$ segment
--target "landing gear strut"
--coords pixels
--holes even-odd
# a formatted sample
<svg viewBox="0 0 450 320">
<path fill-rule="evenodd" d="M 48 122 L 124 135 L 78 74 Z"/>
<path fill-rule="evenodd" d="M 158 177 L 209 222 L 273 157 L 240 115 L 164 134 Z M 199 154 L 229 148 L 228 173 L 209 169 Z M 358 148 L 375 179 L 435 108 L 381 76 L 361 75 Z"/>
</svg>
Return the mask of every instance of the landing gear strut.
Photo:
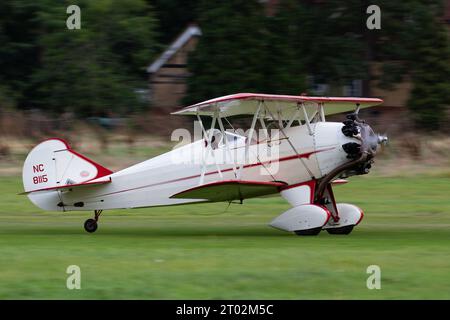
<svg viewBox="0 0 450 320">
<path fill-rule="evenodd" d="M 97 224 L 100 214 L 101 216 L 102 210 L 95 210 L 94 213 L 94 219 L 87 219 L 84 224 L 84 228 L 87 232 L 92 233 L 96 231 L 98 227 L 98 222 Z"/>
</svg>

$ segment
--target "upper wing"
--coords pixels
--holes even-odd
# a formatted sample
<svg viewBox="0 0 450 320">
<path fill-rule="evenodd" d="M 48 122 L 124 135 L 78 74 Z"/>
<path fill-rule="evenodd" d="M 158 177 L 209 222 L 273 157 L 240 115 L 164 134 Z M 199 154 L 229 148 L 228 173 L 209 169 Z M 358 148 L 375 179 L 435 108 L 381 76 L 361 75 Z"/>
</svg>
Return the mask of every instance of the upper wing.
<svg viewBox="0 0 450 320">
<path fill-rule="evenodd" d="M 271 194 L 279 192 L 279 187 L 287 185 L 285 183 L 279 182 L 266 182 L 252 181 L 230 180 L 228 181 L 220 181 L 206 184 L 183 191 L 173 195 L 169 198 L 184 199 L 197 199 L 212 202 L 217 202 L 239 200 Z"/>
<path fill-rule="evenodd" d="M 295 113 L 299 103 L 303 103 L 306 107 L 311 106 L 315 106 L 321 102 L 324 106 L 325 115 L 339 113 L 354 110 L 358 103 L 361 109 L 381 104 L 383 100 L 376 98 L 337 97 L 318 97 L 302 96 L 280 95 L 245 93 L 239 93 L 209 100 L 193 105 L 186 107 L 171 114 L 192 115 L 200 114 L 198 115 L 213 116 L 216 111 L 224 117 L 238 115 L 251 115 L 256 112 L 260 103 L 264 102 L 265 107 L 273 114 L 284 119 L 290 119 Z"/>
</svg>

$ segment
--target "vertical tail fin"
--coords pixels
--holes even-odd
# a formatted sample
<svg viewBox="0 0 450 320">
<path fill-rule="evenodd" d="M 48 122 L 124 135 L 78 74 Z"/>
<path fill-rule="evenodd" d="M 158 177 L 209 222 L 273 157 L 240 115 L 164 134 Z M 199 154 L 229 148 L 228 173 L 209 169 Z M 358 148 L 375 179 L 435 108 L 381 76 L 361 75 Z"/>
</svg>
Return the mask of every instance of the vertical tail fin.
<svg viewBox="0 0 450 320">
<path fill-rule="evenodd" d="M 28 155 L 23 166 L 23 183 L 25 192 L 30 192 L 73 184 L 80 184 L 112 174 L 112 171 L 100 165 L 71 149 L 69 145 L 63 140 L 54 138 L 45 141 L 34 147 Z"/>
</svg>

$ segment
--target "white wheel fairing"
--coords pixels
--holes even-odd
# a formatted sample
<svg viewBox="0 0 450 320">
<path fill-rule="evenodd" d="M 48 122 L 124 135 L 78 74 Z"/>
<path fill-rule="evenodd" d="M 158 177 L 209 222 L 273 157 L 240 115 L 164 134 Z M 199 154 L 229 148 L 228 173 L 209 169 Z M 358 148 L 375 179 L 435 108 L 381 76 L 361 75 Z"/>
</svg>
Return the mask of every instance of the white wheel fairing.
<svg viewBox="0 0 450 320">
<path fill-rule="evenodd" d="M 326 224 L 330 217 L 329 211 L 325 209 L 320 206 L 312 204 L 307 204 L 305 205 L 301 205 L 290 209 L 274 219 L 269 225 L 273 227 L 282 230 L 290 232 L 302 230 L 306 230 L 315 228 L 322 227 Z"/>
<path fill-rule="evenodd" d="M 336 205 L 338 210 L 339 220 L 337 224 L 336 224 L 330 219 L 329 223 L 325 225 L 323 229 L 327 229 L 336 228 L 353 225 L 358 225 L 361 221 L 364 215 L 362 210 L 358 207 L 354 205 L 345 203 L 337 203 Z"/>
</svg>

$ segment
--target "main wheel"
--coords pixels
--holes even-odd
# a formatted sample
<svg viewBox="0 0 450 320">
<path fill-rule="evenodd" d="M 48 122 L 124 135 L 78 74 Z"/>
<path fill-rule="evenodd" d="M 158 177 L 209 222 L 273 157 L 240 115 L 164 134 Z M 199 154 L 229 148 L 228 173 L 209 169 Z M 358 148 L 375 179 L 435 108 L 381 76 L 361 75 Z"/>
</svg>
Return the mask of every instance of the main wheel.
<svg viewBox="0 0 450 320">
<path fill-rule="evenodd" d="M 319 227 L 315 228 L 303 230 L 299 230 L 293 232 L 296 232 L 294 233 L 300 236 L 314 236 L 319 234 L 322 229 L 322 227 Z"/>
<path fill-rule="evenodd" d="M 338 235 L 347 235 L 351 233 L 353 229 L 354 225 L 350 225 L 346 226 L 342 226 L 344 227 L 326 229 L 329 234 Z"/>
<path fill-rule="evenodd" d="M 87 232 L 92 233 L 96 231 L 98 227 L 97 221 L 94 219 L 87 219 L 84 224 L 84 228 Z"/>
</svg>

